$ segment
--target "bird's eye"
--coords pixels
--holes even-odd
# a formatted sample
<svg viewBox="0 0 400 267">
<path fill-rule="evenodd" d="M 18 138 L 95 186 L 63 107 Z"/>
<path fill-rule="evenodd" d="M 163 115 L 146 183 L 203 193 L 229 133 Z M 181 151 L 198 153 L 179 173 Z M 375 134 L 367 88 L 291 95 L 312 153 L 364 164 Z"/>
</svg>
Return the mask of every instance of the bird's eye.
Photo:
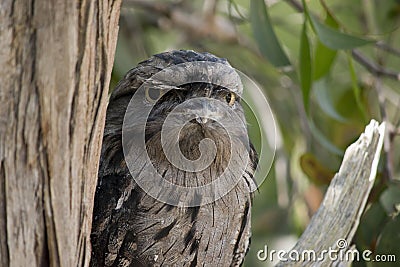
<svg viewBox="0 0 400 267">
<path fill-rule="evenodd" d="M 150 103 L 154 103 L 155 102 L 163 95 L 163 91 L 159 89 L 153 88 L 146 88 L 145 92 L 145 96 L 146 100 Z"/>
<path fill-rule="evenodd" d="M 235 104 L 236 97 L 234 93 L 230 92 L 226 94 L 225 99 L 229 106 L 233 106 L 234 102 Z"/>
</svg>

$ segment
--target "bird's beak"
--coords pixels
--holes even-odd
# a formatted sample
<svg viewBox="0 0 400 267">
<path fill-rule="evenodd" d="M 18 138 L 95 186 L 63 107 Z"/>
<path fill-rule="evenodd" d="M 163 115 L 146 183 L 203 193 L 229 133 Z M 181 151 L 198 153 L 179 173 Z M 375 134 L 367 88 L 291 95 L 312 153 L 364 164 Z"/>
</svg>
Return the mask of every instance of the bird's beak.
<svg viewBox="0 0 400 267">
<path fill-rule="evenodd" d="M 202 124 L 206 124 L 209 120 L 209 118 L 197 116 L 196 119 L 197 123 Z"/>
<path fill-rule="evenodd" d="M 211 121 L 216 115 L 217 111 L 217 109 L 211 105 L 210 104 L 207 97 L 206 99 L 206 97 L 199 100 L 199 108 L 200 110 L 196 116 L 196 122 L 201 125 L 204 125 Z"/>
</svg>

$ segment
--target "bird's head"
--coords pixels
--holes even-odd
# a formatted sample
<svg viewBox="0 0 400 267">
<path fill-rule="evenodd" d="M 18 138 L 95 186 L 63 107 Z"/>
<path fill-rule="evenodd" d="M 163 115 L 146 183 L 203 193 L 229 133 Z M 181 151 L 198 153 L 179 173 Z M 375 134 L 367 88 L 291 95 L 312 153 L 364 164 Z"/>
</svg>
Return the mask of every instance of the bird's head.
<svg viewBox="0 0 400 267">
<path fill-rule="evenodd" d="M 144 101 L 147 105 L 153 106 L 146 123 L 146 142 L 155 136 L 160 135 L 163 127 L 180 128 L 179 134 L 179 138 L 182 143 L 193 141 L 195 143 L 204 138 L 209 138 L 215 141 L 228 138 L 232 134 L 236 137 L 243 135 L 247 136 L 247 132 L 243 131 L 245 123 L 245 119 L 243 109 L 240 102 L 240 96 L 237 91 L 228 89 L 221 86 L 205 83 L 200 83 L 196 82 L 183 85 L 167 91 L 153 87 L 145 88 Z M 228 127 L 230 132 L 226 133 Z M 231 119 L 229 122 L 228 117 Z"/>
</svg>

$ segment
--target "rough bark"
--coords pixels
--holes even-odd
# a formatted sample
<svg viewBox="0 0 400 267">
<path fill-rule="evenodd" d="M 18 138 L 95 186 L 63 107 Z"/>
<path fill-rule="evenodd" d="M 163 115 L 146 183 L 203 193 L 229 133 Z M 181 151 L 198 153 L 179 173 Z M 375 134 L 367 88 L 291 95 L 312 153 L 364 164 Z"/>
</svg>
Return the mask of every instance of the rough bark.
<svg viewBox="0 0 400 267">
<path fill-rule="evenodd" d="M 118 23 L 121 0 L 80 1 L 48 0 L 2 0 L 0 4 L 0 192 L 0 266 L 84 266 L 88 264 L 90 253 L 89 239 L 94 191 L 96 183 L 100 145 L 103 130 L 108 88 L 113 61 L 118 29 Z"/>
</svg>

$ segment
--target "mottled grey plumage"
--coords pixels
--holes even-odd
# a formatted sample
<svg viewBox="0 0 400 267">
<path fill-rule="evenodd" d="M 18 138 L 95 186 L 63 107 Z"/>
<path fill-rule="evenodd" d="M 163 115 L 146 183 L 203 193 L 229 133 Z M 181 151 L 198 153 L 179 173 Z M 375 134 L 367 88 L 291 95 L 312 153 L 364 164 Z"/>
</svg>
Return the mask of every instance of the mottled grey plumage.
<svg viewBox="0 0 400 267">
<path fill-rule="evenodd" d="M 212 203 L 196 207 L 184 208 L 172 206 L 158 201 L 144 193 L 131 176 L 124 160 L 121 138 L 123 118 L 129 102 L 135 92 L 145 80 L 166 67 L 186 62 L 201 61 L 217 62 L 229 65 L 226 60 L 218 58 L 210 54 L 190 51 L 174 51 L 155 55 L 128 72 L 111 95 L 107 113 L 100 163 L 98 182 L 95 198 L 91 239 L 92 245 L 92 253 L 91 266 L 240 266 L 248 249 L 250 236 L 250 219 L 251 197 L 250 189 L 257 162 L 257 157 L 252 145 L 250 151 L 250 161 L 242 177 L 234 188 L 222 198 Z M 165 94 L 157 103 L 150 114 L 146 128 L 146 144 L 149 156 L 159 172 L 164 178 L 180 185 L 195 186 L 207 184 L 212 180 L 212 173 L 220 173 L 226 166 L 229 159 L 230 141 L 223 129 L 217 124 L 210 123 L 202 125 L 194 121 L 186 126 L 180 137 L 180 149 L 187 159 L 195 159 L 199 156 L 198 143 L 204 138 L 210 138 L 215 142 L 217 149 L 217 156 L 213 163 L 200 174 L 186 172 L 177 169 L 168 162 L 160 147 L 160 131 L 163 121 L 170 110 L 183 101 L 199 96 L 204 96 L 224 100 L 228 91 L 220 86 L 201 83 L 192 83 L 181 86 L 182 90 L 172 90 Z M 245 121 L 241 104 L 236 102 L 235 112 Z"/>
</svg>

